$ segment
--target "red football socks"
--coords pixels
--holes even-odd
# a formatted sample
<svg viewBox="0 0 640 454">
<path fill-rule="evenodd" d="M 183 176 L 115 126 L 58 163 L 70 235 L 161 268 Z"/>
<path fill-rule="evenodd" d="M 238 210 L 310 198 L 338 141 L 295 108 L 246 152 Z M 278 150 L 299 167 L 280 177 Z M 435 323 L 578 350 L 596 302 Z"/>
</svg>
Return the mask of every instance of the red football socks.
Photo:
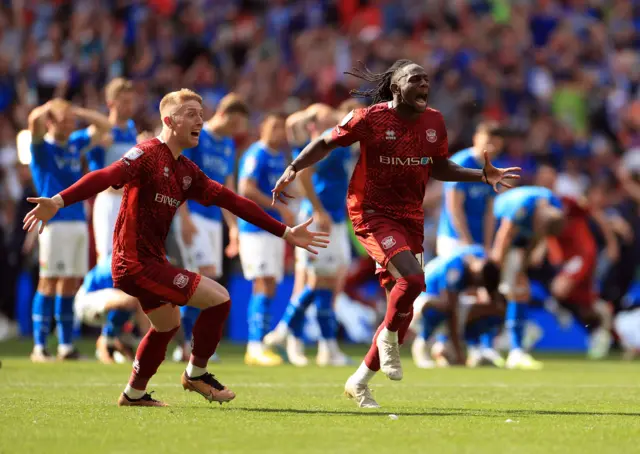
<svg viewBox="0 0 640 454">
<path fill-rule="evenodd" d="M 225 303 L 202 310 L 196 321 L 193 330 L 193 345 L 190 363 L 197 367 L 205 368 L 209 359 L 215 352 L 222 337 L 224 325 L 229 315 L 231 306 L 231 300 Z"/>
<path fill-rule="evenodd" d="M 395 284 L 389 295 L 387 309 L 383 325 L 390 331 L 397 332 L 411 311 L 414 302 L 424 288 L 424 276 L 420 274 L 408 276 L 397 279 Z"/>
<path fill-rule="evenodd" d="M 133 370 L 130 378 L 129 385 L 133 388 L 139 390 L 145 390 L 148 382 L 157 371 L 160 365 L 165 359 L 167 347 L 169 343 L 177 331 L 179 327 L 177 327 L 172 330 L 165 332 L 159 332 L 152 328 L 147 333 L 141 341 L 136 353 L 136 358 L 133 365 Z"/>
<path fill-rule="evenodd" d="M 371 347 L 365 356 L 364 361 L 365 365 L 372 371 L 378 371 L 380 368 L 380 360 L 376 343 L 379 334 L 385 326 L 384 320 L 377 330 L 372 341 Z M 402 319 L 398 332 L 398 336 L 399 344 L 402 345 L 409 328 L 413 315 L 413 307 L 410 307 L 408 315 Z"/>
</svg>

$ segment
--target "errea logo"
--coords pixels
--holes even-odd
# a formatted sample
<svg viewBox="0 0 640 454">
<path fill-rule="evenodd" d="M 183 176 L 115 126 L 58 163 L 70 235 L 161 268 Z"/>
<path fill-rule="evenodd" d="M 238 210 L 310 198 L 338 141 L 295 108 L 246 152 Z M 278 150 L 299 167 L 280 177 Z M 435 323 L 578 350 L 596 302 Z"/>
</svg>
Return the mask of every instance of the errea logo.
<svg viewBox="0 0 640 454">
<path fill-rule="evenodd" d="M 433 164 L 433 157 L 398 157 L 380 156 L 378 161 L 382 164 L 387 165 L 410 166 L 417 166 L 424 165 Z"/>
<path fill-rule="evenodd" d="M 396 140 L 396 135 L 395 131 L 391 130 L 387 130 L 385 134 L 386 140 Z"/>
</svg>

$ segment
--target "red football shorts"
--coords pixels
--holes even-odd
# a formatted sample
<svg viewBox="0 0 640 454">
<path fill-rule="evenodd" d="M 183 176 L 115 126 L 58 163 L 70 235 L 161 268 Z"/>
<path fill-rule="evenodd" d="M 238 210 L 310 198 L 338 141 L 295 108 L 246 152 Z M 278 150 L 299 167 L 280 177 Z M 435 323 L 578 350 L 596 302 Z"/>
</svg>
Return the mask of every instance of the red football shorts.
<svg viewBox="0 0 640 454">
<path fill-rule="evenodd" d="M 574 305 L 592 305 L 595 301 L 594 282 L 593 277 L 595 269 L 595 261 L 591 257 L 580 255 L 575 255 L 567 260 L 559 274 L 570 279 L 573 284 L 573 288 L 564 303 Z"/>
<path fill-rule="evenodd" d="M 175 267 L 168 262 L 163 263 L 155 262 L 147 262 L 142 264 L 142 271 L 131 275 L 124 275 L 114 282 L 115 287 L 138 299 L 145 314 L 166 304 L 182 306 L 186 305 L 196 289 L 201 279 L 200 275 L 187 270 Z"/>
<path fill-rule="evenodd" d="M 376 272 L 382 286 L 395 280 L 387 268 L 388 263 L 394 256 L 403 251 L 411 251 L 414 255 L 423 253 L 424 227 L 423 222 L 408 220 L 400 222 L 381 216 L 371 216 L 354 225 L 354 233 L 369 255 L 378 264 Z"/>
</svg>

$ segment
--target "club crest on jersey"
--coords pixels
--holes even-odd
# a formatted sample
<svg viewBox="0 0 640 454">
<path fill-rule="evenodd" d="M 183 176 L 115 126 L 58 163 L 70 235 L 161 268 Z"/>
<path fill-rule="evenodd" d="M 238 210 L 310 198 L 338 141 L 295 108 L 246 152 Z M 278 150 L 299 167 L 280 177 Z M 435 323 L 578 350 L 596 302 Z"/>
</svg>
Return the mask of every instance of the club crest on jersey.
<svg viewBox="0 0 640 454">
<path fill-rule="evenodd" d="M 387 250 L 391 248 L 395 245 L 396 245 L 396 241 L 393 236 L 388 236 L 383 239 L 382 238 L 381 244 L 383 248 L 383 249 Z"/>
<path fill-rule="evenodd" d="M 123 157 L 129 161 L 133 161 L 137 159 L 145 153 L 140 149 L 138 148 L 131 148 Z"/>
<path fill-rule="evenodd" d="M 164 167 L 164 171 L 163 169 L 164 175 L 165 177 L 169 177 L 169 169 L 168 167 Z"/>
<path fill-rule="evenodd" d="M 459 271 L 455 269 L 450 269 L 446 276 L 447 283 L 450 285 L 453 285 L 458 281 L 460 277 L 460 273 Z"/>
<path fill-rule="evenodd" d="M 185 288 L 189 281 L 189 277 L 181 273 L 178 273 L 174 278 L 173 283 L 176 287 L 181 288 Z"/>
<path fill-rule="evenodd" d="M 183 190 L 188 190 L 192 183 L 192 178 L 189 176 L 185 176 L 183 179 L 183 186 L 182 184 Z"/>
<path fill-rule="evenodd" d="M 429 142 L 432 143 L 436 142 L 437 138 L 437 135 L 435 130 L 433 129 L 428 129 L 426 132 L 426 137 Z"/>
<path fill-rule="evenodd" d="M 391 130 L 387 130 L 385 133 L 386 140 L 396 140 L 396 135 L 395 131 Z"/>
</svg>

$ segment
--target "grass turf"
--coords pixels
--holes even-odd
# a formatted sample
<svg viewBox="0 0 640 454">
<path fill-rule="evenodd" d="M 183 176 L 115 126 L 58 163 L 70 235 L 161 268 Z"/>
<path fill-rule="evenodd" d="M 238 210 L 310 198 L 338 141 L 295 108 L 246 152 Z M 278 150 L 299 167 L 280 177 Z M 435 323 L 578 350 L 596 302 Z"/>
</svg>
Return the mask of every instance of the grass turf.
<svg viewBox="0 0 640 454">
<path fill-rule="evenodd" d="M 155 396 L 173 405 L 169 408 L 118 408 L 115 403 L 129 375 L 130 365 L 104 366 L 92 361 L 35 365 L 22 356 L 31 348 L 27 342 L 0 343 L 0 453 L 163 453 L 186 452 L 217 453 L 352 453 L 374 452 L 485 453 L 637 453 L 640 434 L 640 365 L 613 360 L 595 363 L 574 357 L 547 357 L 544 371 L 528 372 L 479 369 L 418 370 L 405 358 L 405 379 L 395 384 L 380 376 L 373 380 L 374 395 L 384 408 L 364 411 L 342 396 L 343 383 L 354 368 L 295 368 L 289 365 L 270 369 L 243 366 L 241 349 L 230 345 L 221 349 L 222 363 L 209 369 L 237 393 L 236 400 L 224 406 L 209 403 L 194 393 L 184 393 L 178 382 L 183 366 L 166 361 L 150 384 Z M 358 360 L 365 348 L 349 350 Z M 388 414 L 396 414 L 399 418 L 393 421 Z"/>
</svg>

